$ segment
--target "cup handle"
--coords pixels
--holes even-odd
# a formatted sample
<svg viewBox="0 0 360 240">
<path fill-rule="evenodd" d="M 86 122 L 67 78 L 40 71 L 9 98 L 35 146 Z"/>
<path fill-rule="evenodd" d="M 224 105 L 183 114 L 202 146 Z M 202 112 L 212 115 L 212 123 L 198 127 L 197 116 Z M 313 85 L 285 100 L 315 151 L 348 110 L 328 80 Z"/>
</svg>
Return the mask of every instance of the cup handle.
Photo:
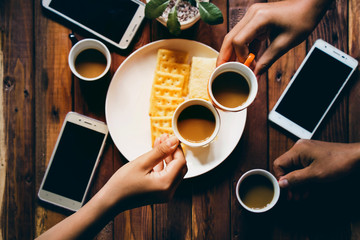
<svg viewBox="0 0 360 240">
<path fill-rule="evenodd" d="M 69 35 L 69 39 L 71 40 L 73 47 L 78 41 L 78 40 L 74 34 L 75 33 L 70 33 Z"/>
<path fill-rule="evenodd" d="M 255 58 L 255 55 L 253 53 L 249 53 L 249 54 L 246 60 L 245 59 L 244 65 L 246 65 L 247 67 L 251 67 L 250 66 Z"/>
</svg>

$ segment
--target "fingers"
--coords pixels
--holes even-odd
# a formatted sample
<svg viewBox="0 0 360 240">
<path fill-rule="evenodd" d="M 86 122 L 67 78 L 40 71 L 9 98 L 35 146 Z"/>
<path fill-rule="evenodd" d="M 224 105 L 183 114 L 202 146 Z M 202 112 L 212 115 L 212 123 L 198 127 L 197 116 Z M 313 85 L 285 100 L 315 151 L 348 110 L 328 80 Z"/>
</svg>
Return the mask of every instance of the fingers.
<svg viewBox="0 0 360 240">
<path fill-rule="evenodd" d="M 304 184 L 312 181 L 314 177 L 312 173 L 311 175 L 311 169 L 309 168 L 303 168 L 305 169 L 296 170 L 289 173 L 279 179 L 279 186 L 282 188 L 289 188 L 296 187 L 300 186 Z"/>
<path fill-rule="evenodd" d="M 254 71 L 255 75 L 260 75 L 266 71 L 270 68 L 272 64 L 286 52 L 290 49 L 290 38 L 283 34 L 284 35 L 280 35 L 276 38 L 273 41 L 262 55 L 258 60 L 255 67 Z"/>
<path fill-rule="evenodd" d="M 174 153 L 174 152 L 177 148 L 179 144 L 179 140 L 174 136 L 172 136 L 168 138 L 163 142 L 162 142 L 156 146 L 150 151 L 141 156 L 138 160 L 140 163 L 139 165 L 143 168 L 148 171 L 152 170 L 159 162 L 163 160 L 167 157 Z"/>
<path fill-rule="evenodd" d="M 158 172 L 162 170 L 163 170 L 164 166 L 164 161 L 160 161 L 153 169 L 154 171 Z M 162 139 L 158 137 L 159 138 L 156 138 L 154 143 L 154 147 L 156 147 L 162 142 L 164 142 L 160 140 Z"/>
<path fill-rule="evenodd" d="M 313 165 L 311 165 L 313 158 L 311 154 L 312 150 L 310 144 L 312 143 L 308 140 L 299 139 L 291 149 L 276 159 L 273 167 L 276 177 L 279 178 L 279 183 L 280 187 L 285 188 L 298 186 L 313 180 L 315 179 L 317 174 L 315 169 Z"/>
<path fill-rule="evenodd" d="M 179 146 L 175 151 L 173 155 L 173 159 L 169 162 L 167 164 L 166 168 L 167 172 L 170 177 L 175 179 L 178 176 L 182 177 L 180 178 L 182 179 L 185 175 L 187 173 L 187 169 L 186 160 L 183 152 L 181 148 Z"/>
<path fill-rule="evenodd" d="M 248 45 L 255 37 L 248 33 L 244 31 L 242 31 L 245 26 L 251 21 L 259 5 L 260 4 L 253 4 L 246 13 L 242 20 L 237 24 L 235 26 L 225 37 L 218 56 L 216 65 L 218 66 L 230 60 L 236 60 L 233 58 L 237 57 L 239 61 L 244 62 L 248 54 Z M 236 35 L 240 34 L 247 39 L 252 39 L 249 42 L 242 40 L 242 38 Z"/>
</svg>

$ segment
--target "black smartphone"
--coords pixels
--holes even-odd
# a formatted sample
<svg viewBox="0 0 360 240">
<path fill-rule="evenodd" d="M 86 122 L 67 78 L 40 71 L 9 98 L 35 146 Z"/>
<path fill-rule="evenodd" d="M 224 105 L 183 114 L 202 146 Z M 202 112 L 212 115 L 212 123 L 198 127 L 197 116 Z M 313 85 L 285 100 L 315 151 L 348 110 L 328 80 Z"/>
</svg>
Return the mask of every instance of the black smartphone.
<svg viewBox="0 0 360 240">
<path fill-rule="evenodd" d="M 145 16 L 144 12 L 145 8 L 145 4 L 138 0 L 58 0 L 42 0 L 42 6 L 46 9 L 64 18 L 72 23 L 77 25 L 109 43 L 121 49 L 126 49 L 129 45 Z"/>
<path fill-rule="evenodd" d="M 349 79 L 359 64 L 355 59 L 336 48 L 323 40 L 319 39 L 314 44 L 297 71 L 291 80 L 274 107 L 269 114 L 269 120 L 280 126 L 296 136 L 300 138 L 309 139 L 311 138 Z"/>
</svg>

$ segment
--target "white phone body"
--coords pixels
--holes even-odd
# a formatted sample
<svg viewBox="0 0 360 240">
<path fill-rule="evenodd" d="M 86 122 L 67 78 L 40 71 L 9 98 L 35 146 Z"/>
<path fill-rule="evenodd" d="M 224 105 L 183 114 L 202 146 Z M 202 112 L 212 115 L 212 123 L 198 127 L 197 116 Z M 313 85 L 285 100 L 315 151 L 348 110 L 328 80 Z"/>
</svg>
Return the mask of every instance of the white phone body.
<svg viewBox="0 0 360 240">
<path fill-rule="evenodd" d="M 355 70 L 358 64 L 357 60 L 346 54 L 323 40 L 318 39 L 312 47 L 301 64 L 272 110 L 270 112 L 268 116 L 269 120 L 291 133 L 300 138 L 307 139 L 311 138 L 340 93 Z"/>
<path fill-rule="evenodd" d="M 121 49 L 126 49 L 129 45 L 145 16 L 144 12 L 145 4 L 138 0 L 124 0 L 112 1 L 107 4 L 103 1 L 71 0 L 42 0 L 42 4 L 44 8 L 60 16 L 93 34 L 103 40 Z"/>
<path fill-rule="evenodd" d="M 83 204 L 95 171 L 105 144 L 108 133 L 108 129 L 105 123 L 82 115 L 74 112 L 69 112 L 66 116 L 43 179 L 38 194 L 39 199 L 44 201 L 76 212 Z"/>
</svg>

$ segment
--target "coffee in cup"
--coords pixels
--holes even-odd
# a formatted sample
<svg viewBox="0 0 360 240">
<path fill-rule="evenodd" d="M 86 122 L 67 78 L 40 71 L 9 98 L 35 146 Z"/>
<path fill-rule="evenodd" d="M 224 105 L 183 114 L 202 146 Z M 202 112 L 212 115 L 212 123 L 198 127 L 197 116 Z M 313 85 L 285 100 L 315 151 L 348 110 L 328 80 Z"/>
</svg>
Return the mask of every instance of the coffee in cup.
<svg viewBox="0 0 360 240">
<path fill-rule="evenodd" d="M 109 71 L 111 63 L 111 56 L 109 51 L 105 45 L 99 41 L 94 39 L 85 39 L 76 43 L 72 48 L 69 54 L 69 60 L 68 58 L 70 68 L 74 75 L 80 79 L 88 81 L 92 81 L 97 80 L 103 77 Z"/>
<path fill-rule="evenodd" d="M 279 198 L 280 193 L 280 189 L 277 181 L 275 177 L 269 172 L 265 170 L 259 169 L 255 169 L 247 172 L 240 178 L 237 184 L 236 191 L 236 195 L 239 202 L 243 207 L 249 211 L 258 213 L 260 212 L 264 212 L 270 209 L 275 205 Z"/>
<path fill-rule="evenodd" d="M 217 67 L 212 74 L 209 81 L 208 86 L 208 90 L 210 98 L 213 104 L 218 108 L 225 111 L 240 111 L 248 107 L 254 100 L 256 96 L 258 89 L 257 79 L 256 77 L 250 68 L 243 64 L 238 62 L 227 62 Z"/>
<path fill-rule="evenodd" d="M 217 134 L 219 130 L 220 126 L 220 119 L 219 115 L 217 111 L 210 102 L 200 99 L 191 99 L 184 102 L 180 105 L 178 107 L 173 115 L 172 124 L 175 135 L 185 144 L 192 147 L 204 146 L 213 141 Z"/>
</svg>

